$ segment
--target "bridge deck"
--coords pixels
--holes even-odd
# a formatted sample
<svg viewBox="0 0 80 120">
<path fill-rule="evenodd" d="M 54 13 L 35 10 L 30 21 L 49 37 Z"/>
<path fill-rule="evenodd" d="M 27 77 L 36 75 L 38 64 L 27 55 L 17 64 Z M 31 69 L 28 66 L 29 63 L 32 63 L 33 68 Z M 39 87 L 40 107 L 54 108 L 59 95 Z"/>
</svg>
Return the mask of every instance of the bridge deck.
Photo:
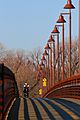
<svg viewBox="0 0 80 120">
<path fill-rule="evenodd" d="M 9 120 L 80 120 L 80 100 L 72 99 L 67 99 L 69 98 L 63 99 L 55 99 L 57 98 L 52 99 L 42 98 L 43 99 L 39 98 L 28 98 L 26 99 L 22 98 L 18 98 L 14 101 L 13 105 L 10 110 L 7 118 Z"/>
</svg>

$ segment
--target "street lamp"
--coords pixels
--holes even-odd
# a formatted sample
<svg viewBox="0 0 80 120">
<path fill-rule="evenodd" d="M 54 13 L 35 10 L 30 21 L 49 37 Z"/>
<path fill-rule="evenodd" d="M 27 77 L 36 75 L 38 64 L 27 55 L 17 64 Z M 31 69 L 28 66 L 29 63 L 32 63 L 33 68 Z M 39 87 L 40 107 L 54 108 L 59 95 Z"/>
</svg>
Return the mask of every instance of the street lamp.
<svg viewBox="0 0 80 120">
<path fill-rule="evenodd" d="M 44 65 L 43 60 L 41 60 L 40 65 L 41 67 L 45 67 L 45 63 Z"/>
<path fill-rule="evenodd" d="M 55 26 L 52 32 L 51 31 L 52 36 L 57 36 L 57 80 L 59 80 L 59 32 L 56 26 Z M 54 61 L 54 70 L 55 68 L 55 59 Z M 55 50 L 55 43 L 54 45 L 54 52 Z M 54 59 L 55 57 L 55 51 L 54 53 Z M 55 81 L 54 82 L 55 84 Z"/>
<path fill-rule="evenodd" d="M 50 60 L 47 59 L 49 55 L 46 50 L 45 50 L 43 54 L 46 58 L 46 75 L 47 81 L 49 78 L 49 76 L 48 73 L 49 75 L 48 70 L 49 69 L 48 66 L 49 68 L 48 61 Z M 48 91 L 48 84 L 46 88 Z"/>
<path fill-rule="evenodd" d="M 45 49 L 48 55 L 48 69 L 49 67 L 49 50 L 52 48 L 50 48 L 48 43 L 47 43 L 44 49 Z"/>
<path fill-rule="evenodd" d="M 52 69 L 52 45 L 51 41 L 52 43 L 52 38 L 51 37 L 53 36 L 50 36 L 49 41 L 48 39 L 48 43 L 50 47 L 50 88 L 52 85 L 53 76 Z"/>
<path fill-rule="evenodd" d="M 51 54 L 50 52 L 51 57 L 51 61 L 49 62 L 51 62 L 50 67 L 51 71 L 50 69 L 52 76 L 51 84 L 52 86 L 55 82 L 55 42 L 51 34 L 50 37 L 48 41 L 49 45 L 50 43 L 51 50 Z M 53 55 L 53 59 L 52 60 L 52 55 Z M 53 71 L 52 69 L 53 66 Z M 52 53 L 53 51 L 53 54 Z M 53 63 L 53 64 L 52 65 L 52 63 Z"/>
<path fill-rule="evenodd" d="M 50 88 L 50 84 L 51 78 L 49 67 L 50 63 L 49 65 L 49 50 L 52 48 L 50 48 L 48 43 L 47 43 L 44 49 L 47 50 L 48 56 L 48 88 Z"/>
<path fill-rule="evenodd" d="M 69 15 L 69 56 L 68 54 L 69 59 L 68 57 L 69 63 L 69 78 L 71 75 L 71 9 L 72 9 L 76 8 L 74 7 L 71 0 L 67 0 L 67 3 L 64 7 L 64 9 L 69 9 L 69 12 L 67 13 L 61 13 L 64 15 Z"/>
<path fill-rule="evenodd" d="M 41 91 L 41 96 L 42 98 L 43 90 L 43 84 L 42 86 L 43 82 L 44 74 L 44 68 L 45 66 L 42 59 L 39 66 L 40 66 L 41 77 L 40 75 L 40 81 L 39 85 L 41 85 L 39 87 Z"/>
<path fill-rule="evenodd" d="M 64 7 L 64 9 L 70 9 L 70 12 L 72 8 L 73 10 L 75 8 L 74 5 L 73 5 L 71 0 L 67 0 L 67 3 Z"/>
<path fill-rule="evenodd" d="M 45 61 L 47 61 L 44 56 L 43 54 L 41 61 L 43 61 L 43 63 L 46 69 L 47 66 L 47 62 Z"/>
<path fill-rule="evenodd" d="M 64 80 L 64 23 L 66 22 L 63 16 L 61 15 L 60 14 L 58 21 L 57 19 L 57 23 L 62 23 L 62 25 L 57 25 L 55 26 L 62 27 L 62 80 Z"/>
<path fill-rule="evenodd" d="M 44 55 L 42 55 L 42 60 L 41 58 L 42 64 L 46 65 L 45 66 L 43 70 L 43 76 L 41 82 L 42 80 L 42 84 L 43 94 L 47 91 L 47 87 L 45 87 L 46 85 L 45 78 L 46 80 L 47 81 L 46 77 L 47 78 L 46 70 L 47 66 L 47 60 L 46 60 Z"/>
<path fill-rule="evenodd" d="M 45 57 L 49 55 L 48 54 L 46 50 L 45 50 L 43 54 Z M 48 67 L 48 61 L 46 59 L 46 64 L 47 66 L 45 67 Z"/>
<path fill-rule="evenodd" d="M 42 86 L 41 81 L 42 77 L 41 68 L 39 68 L 36 78 L 39 90 L 41 88 L 42 90 Z"/>
</svg>

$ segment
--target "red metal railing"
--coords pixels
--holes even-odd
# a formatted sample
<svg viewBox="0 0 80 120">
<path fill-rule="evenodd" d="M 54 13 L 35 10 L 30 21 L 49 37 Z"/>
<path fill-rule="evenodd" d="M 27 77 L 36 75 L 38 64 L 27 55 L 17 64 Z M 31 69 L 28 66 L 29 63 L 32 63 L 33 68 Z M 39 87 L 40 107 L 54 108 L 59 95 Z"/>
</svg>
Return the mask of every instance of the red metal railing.
<svg viewBox="0 0 80 120">
<path fill-rule="evenodd" d="M 68 78 L 63 81 L 61 81 L 53 86 L 50 90 L 46 91 L 48 92 L 44 94 L 43 97 L 54 98 L 54 97 L 59 98 L 66 98 L 64 97 L 71 98 L 75 98 L 80 99 L 80 75 L 76 75 L 78 76 L 73 76 L 70 78 Z"/>
</svg>

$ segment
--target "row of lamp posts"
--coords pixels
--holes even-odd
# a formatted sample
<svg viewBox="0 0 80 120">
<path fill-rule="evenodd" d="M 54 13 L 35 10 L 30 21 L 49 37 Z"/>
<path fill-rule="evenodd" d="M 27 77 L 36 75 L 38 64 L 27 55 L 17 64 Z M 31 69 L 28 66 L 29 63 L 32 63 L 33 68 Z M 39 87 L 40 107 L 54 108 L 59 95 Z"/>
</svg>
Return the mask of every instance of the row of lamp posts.
<svg viewBox="0 0 80 120">
<path fill-rule="evenodd" d="M 65 62 L 64 58 L 65 60 L 64 56 L 65 48 L 64 33 L 64 23 L 66 23 L 66 20 L 64 18 L 65 15 L 68 15 L 69 17 L 69 42 L 68 57 L 69 73 L 68 77 L 71 77 L 71 40 L 72 42 L 71 37 L 71 10 L 75 8 L 73 5 L 71 0 L 67 0 L 67 4 L 64 7 L 64 9 L 68 9 L 70 11 L 63 13 L 61 13 L 58 20 L 57 21 L 58 25 L 57 23 L 51 33 L 50 37 L 44 49 L 45 49 L 41 60 L 40 67 L 39 72 L 40 70 L 40 74 L 44 74 L 44 70 L 41 69 L 45 69 L 46 73 L 44 78 L 44 75 L 42 75 L 42 78 L 39 78 L 41 83 L 39 87 L 40 87 L 40 91 L 39 92 L 41 96 L 42 94 L 43 86 L 47 87 L 46 88 L 44 91 L 44 92 L 48 92 L 46 91 L 49 90 L 52 86 L 56 84 L 56 82 L 59 82 L 60 78 L 59 74 L 60 70 L 59 66 L 60 67 L 59 63 L 60 65 L 59 56 L 59 47 L 60 49 L 59 42 L 59 33 L 60 35 L 59 29 L 61 26 L 62 30 L 62 55 L 61 62 L 62 60 L 62 65 L 61 72 L 62 70 L 61 76 L 62 74 L 61 79 L 62 80 L 64 80 L 64 71 L 65 73 L 64 66 L 64 60 Z M 78 39 L 79 43 L 79 71 L 80 69 L 80 0 L 79 1 L 79 41 Z M 42 85 L 44 81 L 45 78 L 46 81 L 45 82 L 47 82 L 47 84 L 45 83 L 45 85 Z M 57 49 L 55 52 L 55 45 L 57 45 Z M 55 41 L 57 41 L 57 44 L 55 44 Z M 57 68 L 56 66 L 56 60 L 57 62 Z M 56 71 L 56 75 L 55 73 Z M 57 69 L 57 72 L 56 70 Z"/>
</svg>

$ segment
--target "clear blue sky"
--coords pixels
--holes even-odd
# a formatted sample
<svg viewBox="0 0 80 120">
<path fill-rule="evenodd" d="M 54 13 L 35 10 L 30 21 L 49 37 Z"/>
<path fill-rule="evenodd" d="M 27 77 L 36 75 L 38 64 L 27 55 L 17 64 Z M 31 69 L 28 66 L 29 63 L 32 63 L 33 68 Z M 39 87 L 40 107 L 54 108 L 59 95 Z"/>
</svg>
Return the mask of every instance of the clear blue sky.
<svg viewBox="0 0 80 120">
<path fill-rule="evenodd" d="M 53 28 L 56 23 L 56 19 L 57 20 L 60 13 L 60 12 L 64 12 L 66 10 L 63 10 L 63 6 L 66 4 L 67 0 L 0 0 L 0 42 L 2 42 L 4 44 L 9 48 L 13 48 L 15 49 L 20 48 L 30 50 L 39 46 L 40 46 L 43 48 L 47 41 Z M 73 10 L 72 15 L 73 20 L 72 22 L 73 28 L 72 32 L 73 37 L 77 36 L 78 18 L 78 0 L 72 0 L 72 1 L 76 8 L 77 9 Z M 65 27 L 69 26 L 68 25 L 67 23 Z M 67 35 L 67 32 L 66 33 Z"/>
</svg>

